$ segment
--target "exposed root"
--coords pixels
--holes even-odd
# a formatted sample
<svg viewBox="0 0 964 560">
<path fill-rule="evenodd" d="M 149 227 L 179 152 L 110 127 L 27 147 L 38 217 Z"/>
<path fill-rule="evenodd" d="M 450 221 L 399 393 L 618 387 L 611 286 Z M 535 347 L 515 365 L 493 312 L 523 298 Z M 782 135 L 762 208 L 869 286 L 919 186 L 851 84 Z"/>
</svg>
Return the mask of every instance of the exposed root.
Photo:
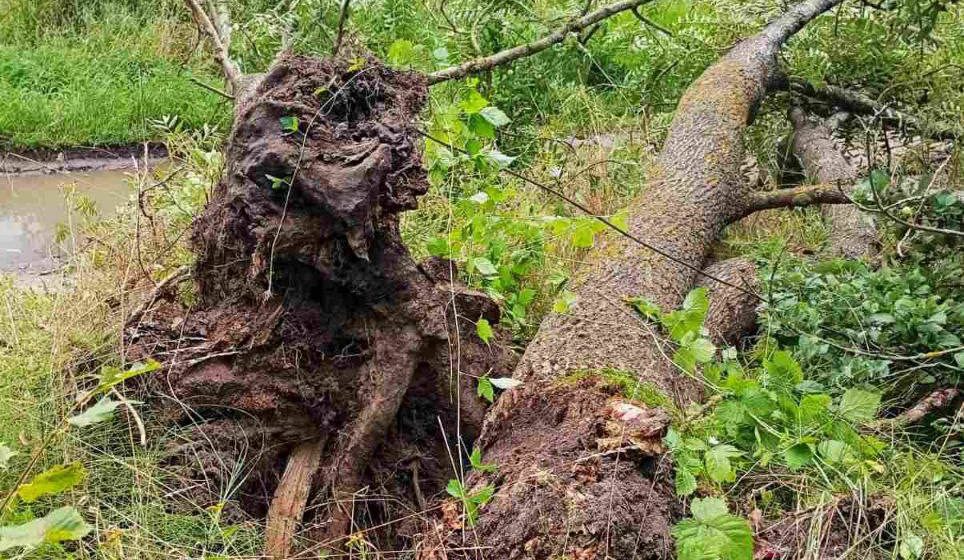
<svg viewBox="0 0 964 560">
<path fill-rule="evenodd" d="M 233 458 L 238 448 L 257 449 L 244 463 L 243 483 L 226 484 L 221 469 L 190 477 L 233 493 L 218 500 L 236 501 L 248 513 L 263 516 L 290 451 L 297 462 L 304 441 L 323 441 L 312 503 L 330 506 L 311 509 L 327 540 L 337 540 L 356 525 L 386 521 L 397 513 L 386 504 L 344 512 L 331 505 L 395 471 L 396 463 L 416 460 L 423 491 L 436 494 L 450 477 L 445 446 L 458 449 L 467 442 L 444 441 L 437 431 L 438 418 L 450 426 L 461 420 L 463 438 L 470 442 L 480 430 L 484 409 L 471 380 L 485 374 L 506 375 L 514 361 L 499 337 L 489 346 L 475 336 L 474 322 L 482 316 L 497 325 L 500 310 L 489 298 L 452 282 L 449 262 L 415 263 L 400 239 L 398 213 L 413 208 L 428 186 L 412 127 L 427 94 L 422 76 L 392 71 L 371 59 L 360 69 L 343 62 L 288 56 L 283 58 L 241 99 L 227 150 L 227 170 L 206 208 L 194 225 L 192 241 L 199 258 L 193 276 L 197 285 L 197 306 L 188 311 L 173 303 L 153 306 L 127 332 L 132 358 L 153 356 L 166 367 L 145 381 L 158 419 L 171 424 L 201 417 L 209 447 Z M 414 503 L 415 497 L 406 481 L 392 480 L 388 491 L 400 498 L 392 504 Z M 390 547 L 404 546 L 405 534 L 370 534 Z M 207 457 L 181 466 L 208 471 Z M 460 353 L 458 370 L 448 357 Z M 288 519 L 297 516 L 295 507 L 286 507 Z"/>
<path fill-rule="evenodd" d="M 303 517 L 308 498 L 312 480 L 318 468 L 324 446 L 324 440 L 314 440 L 299 445 L 292 451 L 267 513 L 266 530 L 265 555 L 270 558 L 280 559 L 288 557 L 296 530 Z"/>
</svg>

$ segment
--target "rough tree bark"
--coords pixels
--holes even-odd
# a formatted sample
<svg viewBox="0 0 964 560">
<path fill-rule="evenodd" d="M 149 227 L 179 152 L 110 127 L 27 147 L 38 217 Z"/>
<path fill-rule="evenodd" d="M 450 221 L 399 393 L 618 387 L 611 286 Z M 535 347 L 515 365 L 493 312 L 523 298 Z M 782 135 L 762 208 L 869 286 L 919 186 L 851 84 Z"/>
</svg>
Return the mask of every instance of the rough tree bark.
<svg viewBox="0 0 964 560">
<path fill-rule="evenodd" d="M 859 172 L 840 151 L 833 138 L 830 126 L 823 121 L 811 118 L 798 106 L 790 109 L 790 118 L 794 127 L 792 150 L 808 177 L 820 182 L 836 186 L 840 189 L 850 190 L 859 178 Z M 824 206 L 822 210 L 830 231 L 828 242 L 832 254 L 852 259 L 867 258 L 873 251 L 876 238 L 872 218 L 850 204 Z"/>
<path fill-rule="evenodd" d="M 537 558 L 667 558 L 671 553 L 669 529 L 676 514 L 673 490 L 664 475 L 669 465 L 658 452 L 661 426 L 656 418 L 637 426 L 619 413 L 623 396 L 605 380 L 604 370 L 628 371 L 642 383 L 673 397 L 679 407 L 700 399 L 699 381 L 680 373 L 667 359 L 657 335 L 635 322 L 623 299 L 643 295 L 667 310 L 677 307 L 695 282 L 713 243 L 727 223 L 745 214 L 750 190 L 741 180 L 742 133 L 768 89 L 779 82 L 778 52 L 785 41 L 813 18 L 838 4 L 841 0 L 805 0 L 738 45 L 708 69 L 684 94 L 650 182 L 630 208 L 629 232 L 682 259 L 688 266 L 675 263 L 624 237 L 612 236 L 593 252 L 575 280 L 576 303 L 569 313 L 546 318 L 513 375 L 525 385 L 504 395 L 489 412 L 479 442 L 487 462 L 498 465 L 498 473 L 473 473 L 467 486 L 494 485 L 498 491 L 474 528 L 449 534 L 443 543 L 426 542 L 422 557 L 443 557 L 444 545 L 474 545 L 482 552 L 449 552 L 446 557 Z M 611 438 L 613 429 L 649 443 L 631 454 L 601 454 L 598 441 Z"/>
</svg>

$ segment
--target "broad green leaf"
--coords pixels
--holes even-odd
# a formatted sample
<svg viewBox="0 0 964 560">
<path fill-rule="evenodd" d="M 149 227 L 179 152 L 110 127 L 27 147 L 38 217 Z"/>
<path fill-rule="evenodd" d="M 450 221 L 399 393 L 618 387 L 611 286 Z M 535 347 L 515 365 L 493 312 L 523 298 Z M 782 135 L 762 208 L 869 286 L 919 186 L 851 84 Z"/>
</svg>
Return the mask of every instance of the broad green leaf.
<svg viewBox="0 0 964 560">
<path fill-rule="evenodd" d="M 21 525 L 0 527 L 0 552 L 16 547 L 33 548 L 46 543 L 57 543 L 65 541 L 79 540 L 88 534 L 93 528 L 86 524 L 80 514 L 74 507 L 66 506 L 52 511 L 42 518 L 32 520 Z"/>
<path fill-rule="evenodd" d="M 491 326 L 487 319 L 481 318 L 476 322 L 476 330 L 477 334 L 482 341 L 488 344 L 493 334 L 493 330 Z"/>
<path fill-rule="evenodd" d="M 5 470 L 9 468 L 9 463 L 10 459 L 19 454 L 18 452 L 13 450 L 8 446 L 6 444 L 0 443 L 0 469 Z"/>
<path fill-rule="evenodd" d="M 495 127 L 500 127 L 508 124 L 510 120 L 503 111 L 493 106 L 486 106 L 479 111 L 479 114 Z"/>
<path fill-rule="evenodd" d="M 685 519 L 672 528 L 672 533 L 676 541 L 677 560 L 751 560 L 753 555 L 753 544 L 752 531 L 748 522 L 744 519 L 728 514 L 725 502 L 718 498 L 711 497 L 694 499 L 691 505 L 692 518 Z"/>
<path fill-rule="evenodd" d="M 632 297 L 627 300 L 639 313 L 648 319 L 654 321 L 658 321 L 662 314 L 660 307 L 651 301 L 641 297 Z"/>
<path fill-rule="evenodd" d="M 63 493 L 82 481 L 87 473 L 80 462 L 74 462 L 66 465 L 57 465 L 35 476 L 28 482 L 21 485 L 17 490 L 17 494 L 26 502 L 33 502 L 43 496 Z"/>
<path fill-rule="evenodd" d="M 798 384 L 803 380 L 803 373 L 801 368 L 790 352 L 778 351 L 772 354 L 768 359 L 764 361 L 764 368 L 767 373 L 767 384 L 773 386 L 781 388 L 785 390 L 789 390 Z"/>
<path fill-rule="evenodd" d="M 859 422 L 868 421 L 874 419 L 880 406 L 881 395 L 877 393 L 855 388 L 851 388 L 846 391 L 842 397 L 839 407 L 839 412 L 842 417 L 853 422 Z"/>
<path fill-rule="evenodd" d="M 593 246 L 595 234 L 593 229 L 590 224 L 584 222 L 578 226 L 573 233 L 571 241 L 574 247 L 581 248 L 589 248 Z"/>
<path fill-rule="evenodd" d="M 472 90 L 467 97 L 460 102 L 459 105 L 466 114 L 472 114 L 479 113 L 484 108 L 488 106 L 488 101 L 480 94 L 476 91 Z"/>
<path fill-rule="evenodd" d="M 279 120 L 281 127 L 284 132 L 291 133 L 297 132 L 299 128 L 299 121 L 298 117 L 294 116 L 282 116 Z"/>
<path fill-rule="evenodd" d="M 85 427 L 106 421 L 111 419 L 116 409 L 120 406 L 125 403 L 120 401 L 116 401 L 108 397 L 102 397 L 98 402 L 81 413 L 71 417 L 67 420 L 70 424 L 78 427 Z M 125 401 L 128 405 L 141 404 L 137 401 Z"/>
<path fill-rule="evenodd" d="M 137 362 L 125 371 L 113 366 L 105 366 L 101 368 L 98 390 L 103 392 L 129 379 L 155 371 L 161 367 L 160 363 L 153 359 L 149 359 L 144 363 Z"/>
<path fill-rule="evenodd" d="M 491 381 L 487 376 L 479 377 L 477 392 L 479 396 L 491 403 L 494 402 L 494 387 Z"/>
<path fill-rule="evenodd" d="M 516 157 L 507 155 L 494 148 L 490 148 L 483 152 L 484 158 L 500 170 L 506 168 L 515 161 Z"/>
<path fill-rule="evenodd" d="M 831 402 L 831 396 L 824 394 L 807 394 L 800 400 L 800 404 L 798 409 L 799 415 L 799 420 L 804 424 L 814 424 L 821 423 L 829 410 Z"/>
<path fill-rule="evenodd" d="M 720 498 L 714 497 L 707 497 L 705 498 L 697 498 L 693 500 L 690 507 L 691 515 L 698 521 L 707 522 L 724 515 L 727 515 L 728 509 L 725 501 Z"/>
<path fill-rule="evenodd" d="M 695 477 L 692 472 L 687 469 L 677 466 L 675 476 L 675 491 L 677 495 L 683 497 L 691 495 L 697 488 L 697 482 Z"/>
<path fill-rule="evenodd" d="M 477 271 L 484 276 L 495 276 L 499 273 L 496 268 L 490 260 L 484 257 L 477 257 L 472 260 L 472 263 Z"/>
<path fill-rule="evenodd" d="M 817 451 L 822 458 L 828 463 L 835 464 L 843 462 L 844 459 L 852 455 L 850 448 L 846 443 L 838 440 L 827 440 L 818 444 Z"/>
<path fill-rule="evenodd" d="M 796 470 L 811 463 L 813 459 L 813 453 L 810 447 L 804 443 L 798 443 L 784 450 L 783 454 L 788 467 L 792 470 Z"/>
<path fill-rule="evenodd" d="M 446 492 L 452 496 L 460 499 L 464 497 L 464 492 L 463 487 L 460 481 L 456 479 L 450 479 L 446 487 Z"/>
<path fill-rule="evenodd" d="M 709 305 L 707 289 L 702 287 L 691 290 L 684 300 L 682 308 L 663 315 L 661 321 L 673 340 L 679 342 L 690 332 L 695 336 L 699 335 Z"/>
<path fill-rule="evenodd" d="M 409 65 L 415 60 L 415 46 L 411 41 L 403 39 L 396 39 L 389 47 L 386 58 L 389 63 L 396 66 Z"/>
<path fill-rule="evenodd" d="M 493 464 L 487 464 L 483 463 L 481 451 L 478 447 L 475 447 L 469 457 L 472 468 L 477 471 L 484 472 L 494 472 L 497 470 L 497 466 Z"/>
<path fill-rule="evenodd" d="M 706 473 L 714 482 L 730 482 L 735 481 L 736 475 L 735 470 L 732 465 L 730 459 L 742 456 L 742 452 L 734 446 L 726 444 L 721 444 L 713 447 L 705 453 L 704 458 Z"/>
</svg>

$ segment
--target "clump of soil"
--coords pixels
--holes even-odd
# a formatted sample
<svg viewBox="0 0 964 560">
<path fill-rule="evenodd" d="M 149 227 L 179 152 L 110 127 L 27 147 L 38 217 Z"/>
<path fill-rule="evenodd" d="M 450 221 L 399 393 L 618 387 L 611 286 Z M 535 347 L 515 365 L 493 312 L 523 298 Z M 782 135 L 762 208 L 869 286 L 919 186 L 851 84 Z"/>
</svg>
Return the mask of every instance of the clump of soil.
<svg viewBox="0 0 964 560">
<path fill-rule="evenodd" d="M 426 99 L 426 84 L 419 74 L 390 70 L 371 58 L 363 65 L 289 55 L 276 64 L 238 105 L 223 178 L 193 229 L 197 305 L 191 310 L 171 302 L 156 307 L 126 331 L 133 358 L 152 356 L 166 366 L 145 382 L 159 422 L 181 426 L 183 445 L 172 452 L 171 460 L 209 496 L 188 492 L 195 501 L 231 499 L 249 513 L 263 515 L 292 447 L 307 440 L 323 441 L 321 465 L 314 478 L 313 507 L 323 537 L 342 537 L 351 527 L 376 524 L 418 511 L 423 498 L 440 492 L 452 474 L 446 447 L 458 451 L 455 425 L 460 422 L 464 447 L 479 433 L 485 408 L 474 392 L 474 376 L 510 374 L 514 356 L 500 344 L 485 345 L 475 335 L 474 322 L 481 317 L 497 324 L 499 308 L 486 296 L 456 283 L 454 266 L 446 261 L 414 262 L 399 234 L 399 213 L 416 207 L 416 198 L 427 190 L 426 174 L 421 162 L 414 122 Z M 383 500 L 357 500 L 361 488 L 389 497 Z"/>
</svg>

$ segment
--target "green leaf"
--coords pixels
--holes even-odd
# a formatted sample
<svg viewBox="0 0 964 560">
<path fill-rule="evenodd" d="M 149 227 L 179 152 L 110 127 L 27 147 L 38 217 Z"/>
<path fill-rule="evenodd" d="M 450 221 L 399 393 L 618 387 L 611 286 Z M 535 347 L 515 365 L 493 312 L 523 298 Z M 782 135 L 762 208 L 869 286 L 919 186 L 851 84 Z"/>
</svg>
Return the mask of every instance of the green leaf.
<svg viewBox="0 0 964 560">
<path fill-rule="evenodd" d="M 298 131 L 299 127 L 299 121 L 298 117 L 294 116 L 282 116 L 279 120 L 282 130 L 287 133 L 293 133 Z"/>
<path fill-rule="evenodd" d="M 9 468 L 9 463 L 10 459 L 19 454 L 18 452 L 13 450 L 8 446 L 6 444 L 0 443 L 0 469 L 5 470 Z"/>
<path fill-rule="evenodd" d="M 811 463 L 813 459 L 813 451 L 806 443 L 798 443 L 784 450 L 783 455 L 788 467 L 792 470 L 796 470 L 805 466 Z"/>
<path fill-rule="evenodd" d="M 852 452 L 849 446 L 844 442 L 837 440 L 827 440 L 818 444 L 817 451 L 822 458 L 828 463 L 835 464 L 843 462 L 847 457 L 852 456 Z"/>
<path fill-rule="evenodd" d="M 662 315 L 662 311 L 658 305 L 647 299 L 640 297 L 633 297 L 626 300 L 644 317 L 653 321 L 658 321 Z"/>
<path fill-rule="evenodd" d="M 726 444 L 721 444 L 713 447 L 704 454 L 704 461 L 707 475 L 714 481 L 719 483 L 735 481 L 736 475 L 735 471 L 729 459 L 742 456 L 742 452 L 734 446 Z"/>
<path fill-rule="evenodd" d="M 115 401 L 108 397 L 102 397 L 98 402 L 83 412 L 68 419 L 69 424 L 79 427 L 85 427 L 106 421 L 112 418 L 115 410 L 123 404 L 132 405 L 141 403 L 137 401 Z"/>
<path fill-rule="evenodd" d="M 464 112 L 469 115 L 479 113 L 484 108 L 488 106 L 488 102 L 478 91 L 472 90 L 467 97 L 460 102 L 459 105 Z"/>
<path fill-rule="evenodd" d="M 900 557 L 906 560 L 913 560 L 922 557 L 924 552 L 924 542 L 922 538 L 914 534 L 908 534 L 902 538 L 899 548 Z"/>
<path fill-rule="evenodd" d="M 877 393 L 855 388 L 851 388 L 846 391 L 842 397 L 839 407 L 839 412 L 842 417 L 853 422 L 857 422 L 868 421 L 874 419 L 880 406 L 881 396 Z"/>
<path fill-rule="evenodd" d="M 721 516 L 725 515 L 729 512 L 725 501 L 720 498 L 714 497 L 708 497 L 704 498 L 697 498 L 692 501 L 690 508 L 691 514 L 695 520 L 706 522 Z"/>
<path fill-rule="evenodd" d="M 495 127 L 500 127 L 507 124 L 511 121 L 504 112 L 493 106 L 486 106 L 479 111 L 479 114 Z"/>
<path fill-rule="evenodd" d="M 485 276 L 496 276 L 498 272 L 496 268 L 490 260 L 484 257 L 477 257 L 472 260 L 472 264 L 479 273 Z"/>
<path fill-rule="evenodd" d="M 462 485 L 460 481 L 456 479 L 450 479 L 446 487 L 446 492 L 450 495 L 456 498 L 460 498 L 460 499 L 464 497 L 464 490 Z"/>
<path fill-rule="evenodd" d="M 37 475 L 28 482 L 21 485 L 17 490 L 17 494 L 26 502 L 33 502 L 43 496 L 59 494 L 64 492 L 82 481 L 87 474 L 81 463 L 74 462 L 66 465 L 57 465 Z"/>
<path fill-rule="evenodd" d="M 385 57 L 389 63 L 396 66 L 409 65 L 415 60 L 415 46 L 411 41 L 403 39 L 397 39 L 390 45 Z"/>
<path fill-rule="evenodd" d="M 687 469 L 677 466 L 675 476 L 675 491 L 678 496 L 683 497 L 691 495 L 697 488 L 697 482 L 693 473 Z"/>
<path fill-rule="evenodd" d="M 552 312 L 559 314 L 564 314 L 568 312 L 572 306 L 577 301 L 577 297 L 572 291 L 564 290 L 558 294 L 553 303 Z"/>
<path fill-rule="evenodd" d="M 161 368 L 161 364 L 153 359 L 149 359 L 144 363 L 139 362 L 132 365 L 129 369 L 125 370 L 112 366 L 105 366 L 101 368 L 98 390 L 104 392 L 117 385 L 129 379 L 155 371 Z"/>
<path fill-rule="evenodd" d="M 680 346 L 674 354 L 673 361 L 686 371 L 693 373 L 697 364 L 707 363 L 712 360 L 715 353 L 716 348 L 708 339 L 698 336 L 691 331 L 686 333 L 680 341 Z"/>
<path fill-rule="evenodd" d="M 676 540 L 677 560 L 752 560 L 753 552 L 753 544 L 752 531 L 748 522 L 744 519 L 728 514 L 725 502 L 718 497 L 695 498 L 691 504 L 692 518 L 685 519 L 672 528 L 672 534 Z"/>
<path fill-rule="evenodd" d="M 494 472 L 497 470 L 497 466 L 493 464 L 486 464 L 482 462 L 482 457 L 481 450 L 477 447 L 475 447 L 469 457 L 472 468 L 477 471 L 484 472 Z"/>
<path fill-rule="evenodd" d="M 484 343 L 488 344 L 493 334 L 493 329 L 489 322 L 485 318 L 480 318 L 476 323 L 476 332 L 479 337 Z"/>
<path fill-rule="evenodd" d="M 487 376 L 479 377 L 477 392 L 479 396 L 491 403 L 494 402 L 494 387 L 491 381 Z"/>
<path fill-rule="evenodd" d="M 776 351 L 768 359 L 764 361 L 764 368 L 767 373 L 767 384 L 788 391 L 803 381 L 803 374 L 802 369 L 794 358 L 789 352 L 783 351 Z"/>
<path fill-rule="evenodd" d="M 65 541 L 79 540 L 88 534 L 93 528 L 86 524 L 80 514 L 74 507 L 66 506 L 52 511 L 42 518 L 33 520 L 20 525 L 0 527 L 0 552 L 16 547 L 33 548 L 46 543 L 57 543 Z"/>
<path fill-rule="evenodd" d="M 672 339 L 677 342 L 681 341 L 686 334 L 691 333 L 695 336 L 699 335 L 709 305 L 707 289 L 702 287 L 691 290 L 684 300 L 682 308 L 663 315 L 662 322 Z"/>
<path fill-rule="evenodd" d="M 490 148 L 482 152 L 483 156 L 492 164 L 499 169 L 507 168 L 517 158 L 513 156 L 509 156 L 494 148 Z"/>
</svg>

